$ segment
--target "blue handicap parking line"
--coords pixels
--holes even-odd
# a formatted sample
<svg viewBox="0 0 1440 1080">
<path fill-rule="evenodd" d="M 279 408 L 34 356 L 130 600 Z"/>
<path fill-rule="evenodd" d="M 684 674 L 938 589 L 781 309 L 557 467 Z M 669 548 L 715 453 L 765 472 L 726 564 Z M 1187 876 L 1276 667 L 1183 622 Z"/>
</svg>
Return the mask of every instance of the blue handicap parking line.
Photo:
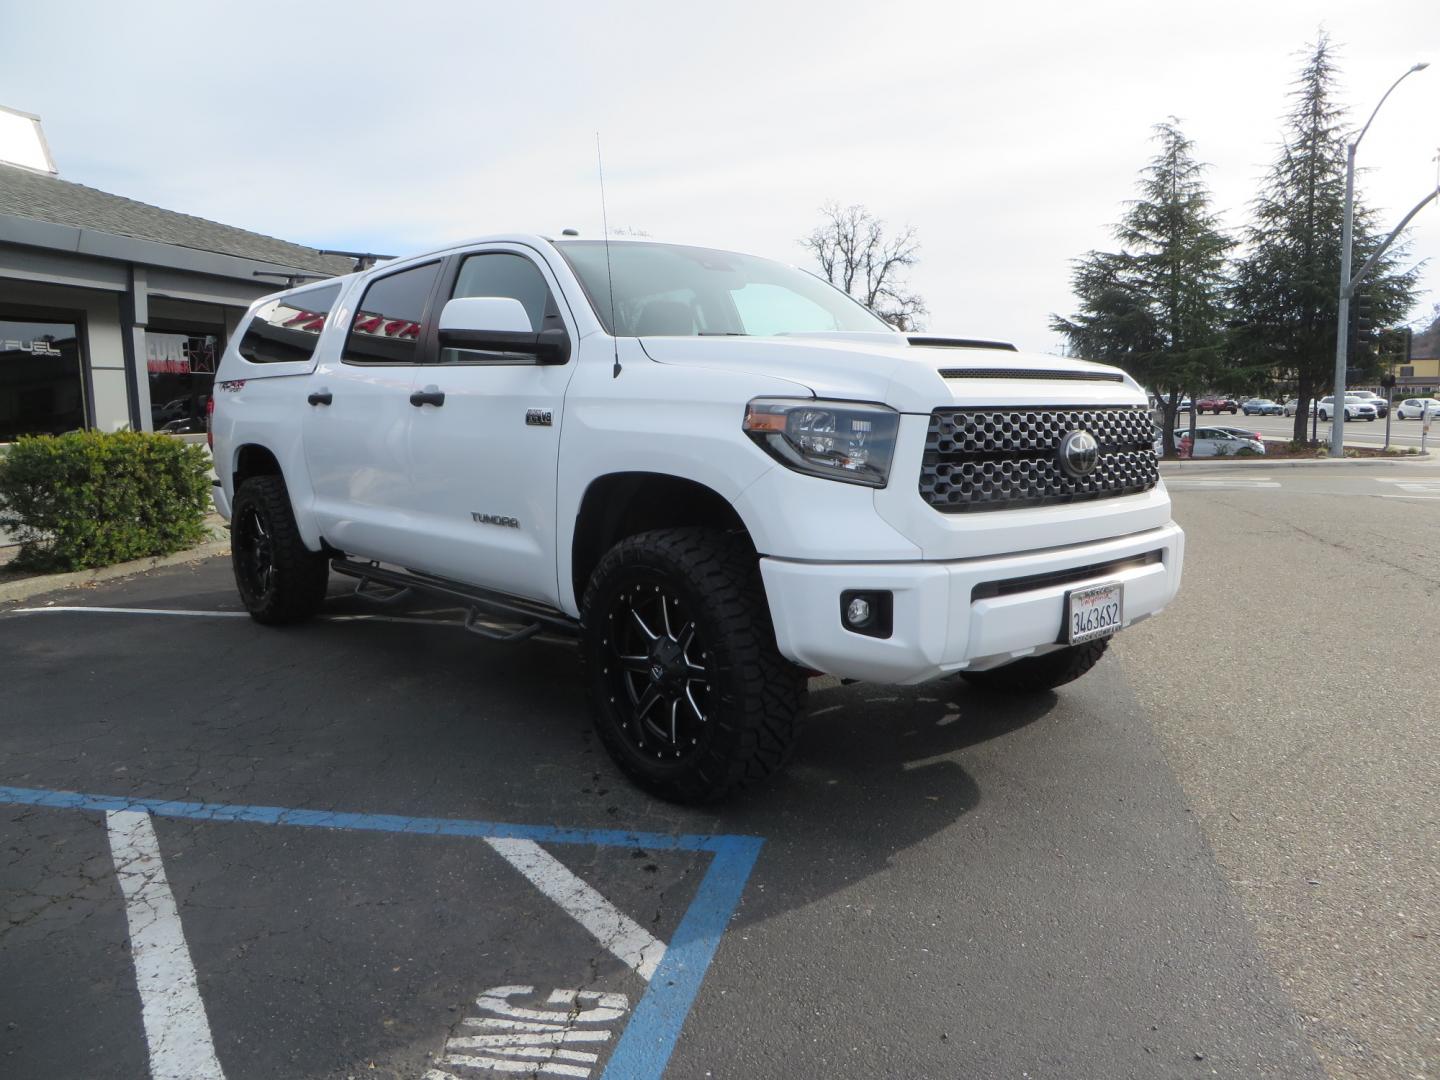
<svg viewBox="0 0 1440 1080">
<path fill-rule="evenodd" d="M 661 960 L 612 1053 L 602 1080 L 660 1080 L 690 1009 L 763 845 L 762 838 L 737 835 L 677 835 L 605 829 L 576 829 L 467 820 L 121 797 L 18 787 L 0 786 L 0 803 L 85 811 L 145 811 L 155 816 L 205 822 L 233 822 L 375 832 L 497 839 L 523 839 L 541 843 L 709 852 L 713 857 Z"/>
</svg>

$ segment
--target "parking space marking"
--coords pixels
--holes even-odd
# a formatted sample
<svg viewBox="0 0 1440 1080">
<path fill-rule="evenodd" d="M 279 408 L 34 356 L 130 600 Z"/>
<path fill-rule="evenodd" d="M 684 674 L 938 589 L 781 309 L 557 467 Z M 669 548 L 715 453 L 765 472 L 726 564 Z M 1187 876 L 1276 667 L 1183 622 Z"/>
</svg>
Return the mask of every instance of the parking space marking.
<svg viewBox="0 0 1440 1080">
<path fill-rule="evenodd" d="M 142 1017 L 153 1080 L 225 1080 L 215 1053 L 209 1023 L 199 992 L 198 981 L 163 864 L 150 814 L 143 810 L 108 810 L 106 820 L 113 861 L 125 901 L 133 964 L 142 1006 Z"/>
<path fill-rule="evenodd" d="M 648 982 L 665 953 L 665 945 L 619 910 L 594 889 L 532 840 L 489 838 L 486 842 L 540 890 L 575 919 L 609 951 Z"/>
<path fill-rule="evenodd" d="M 1248 480 L 1238 479 L 1200 479 L 1196 478 L 1184 479 L 1175 478 L 1165 480 L 1166 488 L 1179 489 L 1273 489 L 1282 487 L 1281 482 L 1255 479 Z"/>
<path fill-rule="evenodd" d="M 556 990 L 549 995 L 546 1004 L 564 1006 L 564 1010 L 527 1008 L 511 1004 L 509 998 L 533 994 L 533 986 L 499 986 L 486 991 L 476 999 L 476 1006 L 496 1016 L 467 1017 L 461 1022 L 464 1028 L 481 1030 L 485 1034 L 454 1036 L 446 1041 L 446 1054 L 438 1062 L 446 1068 L 474 1069 L 491 1072 L 523 1072 L 588 1077 L 600 1055 L 595 1051 L 565 1049 L 565 1045 L 605 1043 L 612 1033 L 602 1027 L 576 1028 L 577 1024 L 602 1025 L 623 1017 L 629 1008 L 628 998 L 622 993 L 568 990 Z M 423 1080 L 462 1080 L 456 1074 L 433 1068 L 424 1074 Z"/>
<path fill-rule="evenodd" d="M 15 608 L 9 611 L 0 611 L 0 618 L 11 616 L 60 613 L 75 614 L 137 615 L 227 618 L 249 618 L 248 613 L 243 611 L 137 608 L 79 605 L 51 605 L 47 606 Z M 400 616 L 360 613 L 346 614 L 323 614 L 315 617 L 316 622 L 344 623 L 357 622 L 389 623 L 433 626 L 459 630 L 468 629 L 461 618 L 431 618 L 415 616 Z M 569 642 L 570 639 L 541 634 L 543 640 Z M 477 621 L 480 625 L 495 626 L 499 624 L 482 619 Z"/>
<path fill-rule="evenodd" d="M 0 785 L 0 803 L 103 813 L 130 812 L 168 818 L 217 823 L 228 822 L 417 835 L 466 837 L 488 840 L 525 840 L 533 843 L 598 846 L 710 853 L 711 860 L 690 903 L 653 970 L 646 989 L 616 1043 L 601 1080 L 660 1080 L 698 991 L 757 860 L 764 840 L 753 836 L 646 833 L 611 829 L 579 829 L 470 820 L 122 797 Z M 185 1074 L 210 1080 L 206 1073 Z"/>
<path fill-rule="evenodd" d="M 89 606 L 56 606 L 17 608 L 7 614 L 82 613 L 145 615 L 191 617 L 249 618 L 248 612 L 136 608 Z"/>
</svg>

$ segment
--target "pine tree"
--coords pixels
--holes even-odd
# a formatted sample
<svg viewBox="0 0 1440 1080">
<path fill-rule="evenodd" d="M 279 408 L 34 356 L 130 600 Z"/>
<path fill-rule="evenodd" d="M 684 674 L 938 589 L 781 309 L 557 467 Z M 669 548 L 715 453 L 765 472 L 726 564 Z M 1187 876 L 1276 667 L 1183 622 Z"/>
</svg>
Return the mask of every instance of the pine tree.
<svg viewBox="0 0 1440 1080">
<path fill-rule="evenodd" d="M 1294 382 L 1298 401 L 1294 432 L 1295 441 L 1305 441 L 1310 401 L 1332 387 L 1334 366 L 1346 160 L 1345 109 L 1335 101 L 1336 70 L 1328 37 L 1321 33 L 1293 87 L 1282 148 L 1253 206 L 1254 221 L 1246 232 L 1247 253 L 1237 266 L 1231 300 L 1235 316 L 1231 337 L 1234 361 L 1256 376 Z M 1396 264 L 1404 250 L 1395 247 L 1379 260 L 1364 288 L 1379 326 L 1400 321 L 1414 303 L 1415 270 L 1399 271 Z M 1373 213 L 1362 208 L 1357 197 L 1354 215 L 1353 265 L 1358 268 L 1378 246 Z"/>
<path fill-rule="evenodd" d="M 1162 398 L 1165 456 L 1173 456 L 1176 409 L 1183 394 L 1204 388 L 1219 373 L 1224 360 L 1228 250 L 1233 246 L 1210 209 L 1211 196 L 1202 178 L 1206 166 L 1193 157 L 1193 146 L 1173 117 L 1153 129 L 1161 150 L 1140 173 L 1139 198 L 1131 203 L 1113 233 L 1122 250 L 1116 253 L 1093 251 L 1076 261 L 1071 283 L 1081 310 L 1070 319 L 1052 315 L 1051 328 L 1066 335 L 1072 352 L 1121 367 Z"/>
</svg>

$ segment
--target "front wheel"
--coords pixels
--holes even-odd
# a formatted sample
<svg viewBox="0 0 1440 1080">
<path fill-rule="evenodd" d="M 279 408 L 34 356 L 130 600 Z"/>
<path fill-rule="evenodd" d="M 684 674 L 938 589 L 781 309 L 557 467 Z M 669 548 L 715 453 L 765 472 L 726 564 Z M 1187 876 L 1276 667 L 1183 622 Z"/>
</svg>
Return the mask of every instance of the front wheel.
<svg viewBox="0 0 1440 1080">
<path fill-rule="evenodd" d="M 581 650 L 594 727 L 614 761 L 636 784 L 660 797 L 682 803 L 712 802 L 780 770 L 794 751 L 804 712 L 806 676 L 778 652 L 754 551 L 744 540 L 710 529 L 680 528 L 647 532 L 624 540 L 605 555 L 591 578 L 582 607 Z"/>
<path fill-rule="evenodd" d="M 962 676 L 975 687 L 986 690 L 1014 694 L 1029 694 L 1043 692 L 1076 680 L 1094 667 L 1108 648 L 1109 637 L 1062 648 L 1039 656 L 1022 658 L 1000 667 L 974 672 L 962 672 Z"/>
<path fill-rule="evenodd" d="M 279 476 L 260 476 L 245 481 L 236 493 L 232 512 L 231 541 L 233 573 L 241 600 L 252 618 L 261 623 L 275 625 L 297 622 L 314 615 L 326 595 L 329 565 L 325 555 L 308 550 L 301 539 L 284 482 Z"/>
</svg>

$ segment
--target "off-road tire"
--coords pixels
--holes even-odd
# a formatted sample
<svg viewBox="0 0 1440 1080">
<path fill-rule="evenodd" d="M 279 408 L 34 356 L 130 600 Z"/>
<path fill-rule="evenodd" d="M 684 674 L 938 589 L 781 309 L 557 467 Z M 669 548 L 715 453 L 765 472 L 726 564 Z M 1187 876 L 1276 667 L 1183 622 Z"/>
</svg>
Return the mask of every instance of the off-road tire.
<svg viewBox="0 0 1440 1080">
<path fill-rule="evenodd" d="M 1101 638 L 1093 641 L 1066 647 L 1039 656 L 1023 658 L 1000 667 L 974 672 L 962 672 L 963 677 L 977 688 L 1012 694 L 1027 694 L 1047 691 L 1075 680 L 1087 673 L 1103 656 L 1109 644 L 1109 638 Z"/>
<path fill-rule="evenodd" d="M 232 566 L 241 601 L 255 621 L 268 625 L 290 624 L 308 619 L 318 611 L 326 595 L 329 567 L 326 555 L 308 550 L 300 537 L 285 484 L 278 475 L 248 478 L 237 490 L 232 511 Z M 270 571 L 267 576 L 256 571 L 256 520 L 265 532 Z"/>
<path fill-rule="evenodd" d="M 595 730 L 615 762 L 634 783 L 657 796 L 678 803 L 714 802 L 780 771 L 795 750 L 805 710 L 806 676 L 779 654 L 754 550 L 744 539 L 710 529 L 686 527 L 652 531 L 622 540 L 601 559 L 585 590 L 581 620 L 581 657 Z M 692 623 L 697 663 L 704 657 L 703 710 L 696 709 L 686 716 L 693 738 L 646 743 L 638 703 L 626 691 L 647 677 L 616 663 L 621 649 L 615 618 L 627 627 L 635 606 L 652 587 L 672 601 L 687 623 Z"/>
</svg>

